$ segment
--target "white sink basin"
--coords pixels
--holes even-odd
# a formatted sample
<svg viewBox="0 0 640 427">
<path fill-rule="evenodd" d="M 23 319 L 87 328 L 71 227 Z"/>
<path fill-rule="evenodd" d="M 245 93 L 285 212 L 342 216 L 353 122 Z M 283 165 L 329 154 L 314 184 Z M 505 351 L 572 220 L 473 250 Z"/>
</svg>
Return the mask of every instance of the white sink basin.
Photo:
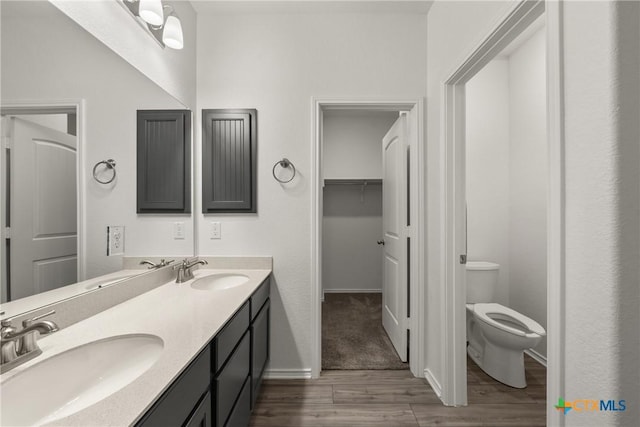
<svg viewBox="0 0 640 427">
<path fill-rule="evenodd" d="M 213 274 L 211 275 L 205 276 L 194 281 L 191 285 L 192 288 L 200 290 L 223 290 L 233 288 L 241 285 L 249 281 L 249 276 L 238 274 Z"/>
<path fill-rule="evenodd" d="M 145 372 L 157 361 L 161 354 L 164 346 L 163 340 L 157 336 L 142 334 L 131 334 L 112 337 L 88 343 L 46 359 L 1 383 L 0 388 L 2 396 L 1 405 L 0 425 L 5 426 L 30 425 L 41 425 L 70 415 L 94 404 L 123 388 Z"/>
</svg>

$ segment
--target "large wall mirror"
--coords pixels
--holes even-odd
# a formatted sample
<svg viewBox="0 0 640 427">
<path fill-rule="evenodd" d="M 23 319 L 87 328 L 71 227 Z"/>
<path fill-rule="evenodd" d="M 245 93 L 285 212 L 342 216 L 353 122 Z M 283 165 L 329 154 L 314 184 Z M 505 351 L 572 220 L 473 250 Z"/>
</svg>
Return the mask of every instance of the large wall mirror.
<svg viewBox="0 0 640 427">
<path fill-rule="evenodd" d="M 136 214 L 136 110 L 187 108 L 47 1 L 1 1 L 1 79 L 2 135 L 7 144 L 2 147 L 0 179 L 2 192 L 0 249 L 3 305 L 20 300 L 42 301 L 43 294 L 54 298 L 67 298 L 89 290 L 72 284 L 123 270 L 123 256 L 131 257 L 190 256 L 194 255 L 193 220 L 191 214 L 155 215 Z M 113 176 L 109 159 L 115 162 L 115 180 L 105 183 Z M 108 226 L 113 231 L 109 239 Z"/>
</svg>

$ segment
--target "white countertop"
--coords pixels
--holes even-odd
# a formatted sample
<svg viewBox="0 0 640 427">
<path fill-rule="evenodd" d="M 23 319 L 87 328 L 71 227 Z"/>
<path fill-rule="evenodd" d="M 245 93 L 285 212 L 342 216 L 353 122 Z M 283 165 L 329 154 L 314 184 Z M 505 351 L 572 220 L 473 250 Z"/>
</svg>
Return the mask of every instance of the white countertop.
<svg viewBox="0 0 640 427">
<path fill-rule="evenodd" d="M 39 340 L 43 354 L 3 375 L 3 382 L 45 359 L 80 345 L 112 336 L 127 334 L 149 334 L 158 336 L 165 342 L 161 356 L 151 368 L 124 388 L 97 403 L 66 418 L 62 418 L 47 425 L 56 426 L 122 426 L 134 424 L 210 341 L 237 310 L 270 274 L 272 270 L 262 269 L 235 269 L 231 270 L 215 269 L 200 269 L 195 271 L 196 278 L 215 273 L 228 273 L 243 274 L 249 277 L 248 282 L 233 288 L 219 291 L 193 289 L 190 285 L 192 281 L 179 284 L 172 281 Z"/>
<path fill-rule="evenodd" d="M 72 284 L 53 289 L 48 291 L 32 295 L 12 301 L 0 304 L 0 310 L 4 312 L 3 319 L 12 317 L 29 311 L 36 307 L 41 307 L 91 291 L 95 290 L 99 287 L 110 285 L 124 279 L 151 272 L 153 270 L 143 269 L 125 269 L 103 275 Z"/>
</svg>

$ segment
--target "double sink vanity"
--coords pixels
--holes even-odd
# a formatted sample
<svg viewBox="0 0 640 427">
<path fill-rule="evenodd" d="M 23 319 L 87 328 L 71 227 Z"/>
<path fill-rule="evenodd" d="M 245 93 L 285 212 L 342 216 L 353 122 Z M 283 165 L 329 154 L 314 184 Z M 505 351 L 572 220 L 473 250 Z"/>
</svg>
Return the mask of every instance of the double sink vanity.
<svg viewBox="0 0 640 427">
<path fill-rule="evenodd" d="M 175 263 L 157 268 L 145 274 L 110 283 L 99 289 L 9 319 L 3 314 L 3 329 L 12 322 L 15 330 L 20 330 L 20 322 L 46 314 L 53 308 L 56 313 L 37 320 L 55 325 L 59 330 L 40 337 L 37 342 L 43 353 L 1 374 L 0 378 L 1 408 L 0 425 L 136 426 L 247 426 L 257 396 L 269 353 L 269 335 L 271 258 L 201 258 L 202 263 Z"/>
</svg>

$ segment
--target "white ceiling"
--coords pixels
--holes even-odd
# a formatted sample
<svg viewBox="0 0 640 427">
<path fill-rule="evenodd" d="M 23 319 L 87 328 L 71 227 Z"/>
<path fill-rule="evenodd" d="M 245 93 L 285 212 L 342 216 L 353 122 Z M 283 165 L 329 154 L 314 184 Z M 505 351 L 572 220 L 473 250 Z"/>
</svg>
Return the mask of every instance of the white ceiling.
<svg viewBox="0 0 640 427">
<path fill-rule="evenodd" d="M 254 13 L 258 14 L 279 13 L 387 13 L 410 14 L 426 14 L 433 2 L 432 0 L 343 0 L 339 1 L 333 0 L 281 0 L 277 1 L 269 0 L 190 0 L 198 15 L 229 13 Z"/>
</svg>

